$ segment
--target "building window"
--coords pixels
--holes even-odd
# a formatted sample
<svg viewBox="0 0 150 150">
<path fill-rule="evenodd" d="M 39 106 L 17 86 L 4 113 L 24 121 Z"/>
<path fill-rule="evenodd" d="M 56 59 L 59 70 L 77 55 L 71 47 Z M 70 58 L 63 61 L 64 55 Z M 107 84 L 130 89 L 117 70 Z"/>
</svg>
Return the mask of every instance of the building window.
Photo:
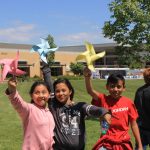
<svg viewBox="0 0 150 150">
<path fill-rule="evenodd" d="M 18 61 L 18 68 L 21 70 L 26 72 L 25 76 L 29 76 L 30 74 L 30 65 L 27 64 L 27 61 Z"/>
<path fill-rule="evenodd" d="M 61 62 L 54 62 L 51 67 L 51 75 L 54 76 L 58 76 L 63 75 L 63 68 L 61 64 L 59 63 Z"/>
<path fill-rule="evenodd" d="M 51 67 L 51 75 L 54 76 L 59 76 L 63 75 L 63 70 L 62 66 L 59 66 L 55 67 Z"/>
</svg>

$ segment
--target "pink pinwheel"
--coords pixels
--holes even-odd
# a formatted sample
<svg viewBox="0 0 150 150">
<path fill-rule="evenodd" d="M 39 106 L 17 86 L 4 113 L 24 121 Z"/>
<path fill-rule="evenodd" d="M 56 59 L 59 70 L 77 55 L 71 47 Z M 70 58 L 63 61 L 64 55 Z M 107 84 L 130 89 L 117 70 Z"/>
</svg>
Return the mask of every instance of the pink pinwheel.
<svg viewBox="0 0 150 150">
<path fill-rule="evenodd" d="M 1 81 L 5 81 L 4 80 L 6 77 L 8 73 L 9 73 L 16 76 L 22 75 L 26 73 L 27 72 L 21 71 L 23 70 L 18 69 L 18 63 L 19 55 L 19 51 L 18 51 L 15 59 L 4 59 L 0 60 L 0 64 L 2 65 L 2 72 Z"/>
</svg>

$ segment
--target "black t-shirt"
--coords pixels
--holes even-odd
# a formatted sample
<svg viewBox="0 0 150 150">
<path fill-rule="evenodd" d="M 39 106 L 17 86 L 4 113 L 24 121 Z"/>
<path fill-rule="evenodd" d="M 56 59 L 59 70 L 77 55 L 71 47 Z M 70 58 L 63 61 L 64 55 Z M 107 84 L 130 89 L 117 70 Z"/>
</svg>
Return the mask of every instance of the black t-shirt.
<svg viewBox="0 0 150 150">
<path fill-rule="evenodd" d="M 140 87 L 137 91 L 135 95 L 135 99 L 134 102 L 137 109 L 139 115 L 138 122 L 139 126 L 143 128 L 143 129 L 150 130 L 150 85 L 145 84 L 144 86 Z"/>
<path fill-rule="evenodd" d="M 89 105 L 84 102 L 79 102 L 71 106 L 65 105 L 63 105 L 56 100 L 54 98 L 51 103 L 49 105 L 50 110 L 53 115 L 55 122 L 55 127 L 56 125 L 54 132 L 55 137 L 54 138 L 55 142 L 54 146 L 54 150 L 84 150 L 85 144 L 85 117 L 88 116 L 100 117 L 102 115 L 108 112 L 106 109 L 100 107 L 92 106 L 94 105 Z"/>
<path fill-rule="evenodd" d="M 84 149 L 85 143 L 85 123 L 84 119 L 86 114 L 84 110 L 85 105 L 86 107 L 85 103 L 78 103 L 73 106 L 69 106 L 65 105 L 64 106 L 53 100 L 53 104 L 49 105 L 55 121 L 55 126 L 54 136 L 55 134 L 54 141 L 55 139 L 54 149 L 61 150 L 80 150 Z"/>
</svg>

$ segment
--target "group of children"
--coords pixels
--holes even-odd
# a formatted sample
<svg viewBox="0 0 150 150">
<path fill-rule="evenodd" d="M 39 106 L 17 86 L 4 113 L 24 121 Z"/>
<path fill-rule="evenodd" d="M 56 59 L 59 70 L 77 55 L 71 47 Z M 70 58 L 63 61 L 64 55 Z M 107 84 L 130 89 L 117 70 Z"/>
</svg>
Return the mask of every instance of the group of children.
<svg viewBox="0 0 150 150">
<path fill-rule="evenodd" d="M 150 101 L 148 101 L 149 96 L 150 74 L 150 69 L 144 72 L 144 77 L 146 84 L 136 92 L 135 100 L 135 104 L 128 98 L 121 95 L 125 88 L 125 80 L 123 76 L 119 74 L 113 74 L 108 77 L 106 85 L 106 89 L 110 92 L 108 95 L 95 91 L 92 86 L 91 77 L 91 71 L 86 67 L 83 72 L 85 80 L 86 89 L 88 93 L 92 98 L 91 105 L 84 102 L 80 102 L 76 103 L 74 100 L 74 89 L 71 84 L 69 80 L 65 78 L 60 78 L 56 80 L 52 84 L 51 75 L 51 71 L 47 64 L 44 64 L 42 70 L 44 78 L 44 81 L 36 81 L 32 86 L 29 93 L 31 97 L 31 103 L 27 103 L 22 99 L 17 90 L 17 82 L 15 78 L 11 78 L 8 82 L 8 87 L 6 92 L 11 103 L 21 117 L 23 126 L 24 134 L 22 149 L 23 150 L 84 150 L 85 148 L 85 116 L 91 116 L 96 117 L 109 123 L 109 128 L 106 134 L 101 136 L 93 147 L 93 150 L 131 150 L 133 149 L 128 131 L 129 131 L 130 125 L 136 141 L 136 150 L 146 150 L 146 146 L 150 143 L 150 122 L 146 119 L 149 117 L 150 111 L 148 108 Z M 54 96 L 50 95 L 54 92 Z M 144 103 L 142 100 L 146 99 Z M 136 122 L 137 118 L 139 120 Z"/>
</svg>

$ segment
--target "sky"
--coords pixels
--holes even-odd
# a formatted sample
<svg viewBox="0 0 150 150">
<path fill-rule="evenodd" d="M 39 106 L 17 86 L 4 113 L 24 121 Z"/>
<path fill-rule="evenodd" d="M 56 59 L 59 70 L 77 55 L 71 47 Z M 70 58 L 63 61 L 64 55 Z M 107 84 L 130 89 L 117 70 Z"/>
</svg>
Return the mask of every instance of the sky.
<svg viewBox="0 0 150 150">
<path fill-rule="evenodd" d="M 114 42 L 110 39 L 104 38 L 104 35 L 102 33 L 102 27 L 104 26 L 104 22 L 110 20 L 110 15 L 111 15 L 109 10 L 108 5 L 112 0 L 73 0 L 75 1 L 69 0 L 15 0 L 11 1 L 9 0 L 1 1 L 0 16 L 0 42 L 3 43 L 29 44 L 35 45 L 40 43 L 40 38 L 46 38 L 50 34 L 54 39 L 55 44 L 58 46 L 67 46 L 84 45 L 85 40 L 91 42 L 89 43 L 96 44 L 111 43 Z"/>
</svg>

